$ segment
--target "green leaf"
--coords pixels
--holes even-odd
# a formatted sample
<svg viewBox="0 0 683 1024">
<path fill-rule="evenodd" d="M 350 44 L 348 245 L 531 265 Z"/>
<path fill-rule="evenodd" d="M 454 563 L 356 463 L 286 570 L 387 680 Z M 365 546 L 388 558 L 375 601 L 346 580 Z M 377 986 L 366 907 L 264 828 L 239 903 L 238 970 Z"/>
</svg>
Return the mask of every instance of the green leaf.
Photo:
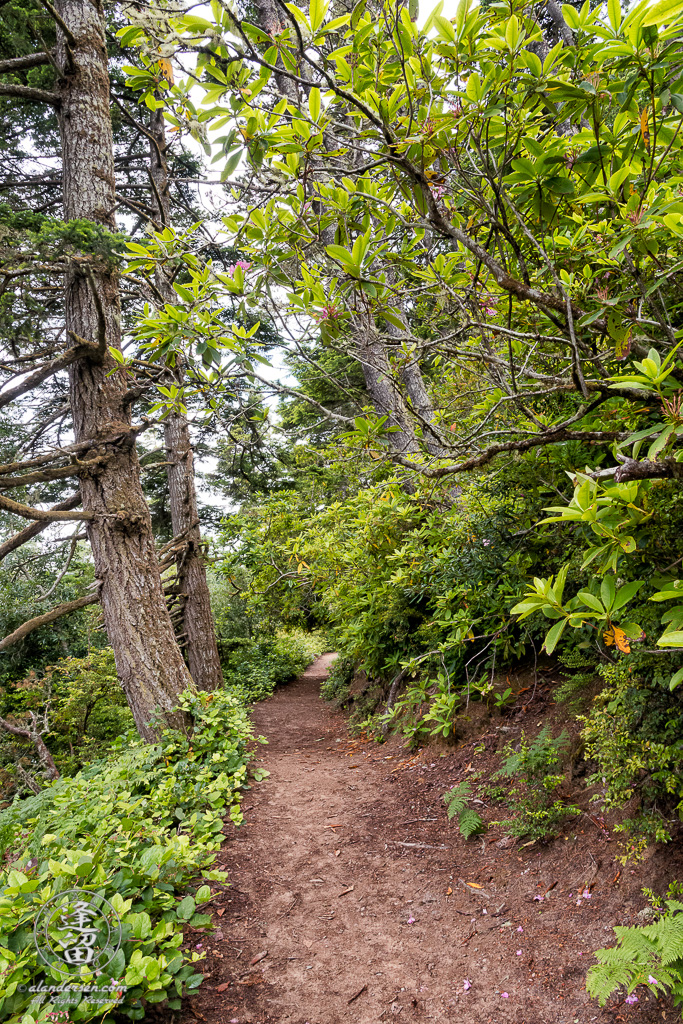
<svg viewBox="0 0 683 1024">
<path fill-rule="evenodd" d="M 403 332 L 406 330 L 406 326 L 400 317 L 386 309 L 383 309 L 381 314 L 384 319 L 395 327 Z"/>
<path fill-rule="evenodd" d="M 351 14 L 350 25 L 352 29 L 356 29 L 365 11 L 367 0 L 358 0 L 353 9 Z"/>
<path fill-rule="evenodd" d="M 616 589 L 614 576 L 608 575 L 603 578 L 601 585 L 601 597 L 605 608 L 608 612 L 611 610 L 615 595 Z"/>
<path fill-rule="evenodd" d="M 466 808 L 460 813 L 459 820 L 459 829 L 461 834 L 467 839 L 474 835 L 479 834 L 484 830 L 484 825 L 483 820 L 477 812 L 470 808 Z"/>
<path fill-rule="evenodd" d="M 177 916 L 182 920 L 187 921 L 191 918 L 195 911 L 195 901 L 193 897 L 188 895 L 181 900 L 176 909 Z"/>
<path fill-rule="evenodd" d="M 664 634 L 657 642 L 657 646 L 668 647 L 683 647 L 683 631 L 674 631 Z"/>
<path fill-rule="evenodd" d="M 543 645 L 548 655 L 552 654 L 567 625 L 567 619 L 562 619 L 554 626 L 551 629 L 546 636 Z"/>
<path fill-rule="evenodd" d="M 589 591 L 583 590 L 578 592 L 577 596 L 582 603 L 601 614 L 604 614 L 605 609 L 599 599 Z"/>
<path fill-rule="evenodd" d="M 642 27 L 661 24 L 665 22 L 672 22 L 683 10 L 683 0 L 661 0 L 649 9 L 641 22 Z"/>
<path fill-rule="evenodd" d="M 331 244 L 326 246 L 326 251 L 329 255 L 338 260 L 346 265 L 352 266 L 354 262 L 352 255 L 350 252 L 341 246 L 336 244 Z"/>
<path fill-rule="evenodd" d="M 310 91 L 308 99 L 309 110 L 312 120 L 317 122 L 321 111 L 321 97 L 319 88 L 313 87 Z"/>
<path fill-rule="evenodd" d="M 311 28 L 314 32 L 321 26 L 326 12 L 327 6 L 324 2 L 324 0 L 310 0 L 309 13 L 309 17 Z"/>
<path fill-rule="evenodd" d="M 673 675 L 669 683 L 669 689 L 672 690 L 676 688 L 683 680 L 683 668 L 681 668 Z"/>
<path fill-rule="evenodd" d="M 619 29 L 622 19 L 621 8 L 619 0 L 608 0 L 608 16 L 611 24 L 615 31 Z"/>
</svg>

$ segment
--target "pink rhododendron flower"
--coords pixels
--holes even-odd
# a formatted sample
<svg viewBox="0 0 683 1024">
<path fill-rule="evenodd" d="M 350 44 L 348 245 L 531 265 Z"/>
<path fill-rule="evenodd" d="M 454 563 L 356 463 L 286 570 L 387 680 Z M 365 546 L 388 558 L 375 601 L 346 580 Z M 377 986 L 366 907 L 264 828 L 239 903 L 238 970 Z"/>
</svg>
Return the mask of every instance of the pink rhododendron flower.
<svg viewBox="0 0 683 1024">
<path fill-rule="evenodd" d="M 638 997 L 632 994 L 625 998 L 625 1003 L 630 1004 L 634 1004 L 638 1002 Z"/>
<path fill-rule="evenodd" d="M 463 984 L 464 986 L 464 991 L 468 991 L 472 986 L 472 982 L 467 979 L 465 979 Z"/>
<path fill-rule="evenodd" d="M 657 979 L 655 979 L 652 975 L 648 975 L 648 983 L 652 985 L 657 985 L 658 983 Z"/>
<path fill-rule="evenodd" d="M 509 994 L 506 992 L 502 992 L 500 997 L 506 999 L 509 998 Z"/>
<path fill-rule="evenodd" d="M 236 263 L 237 264 L 232 265 L 227 268 L 228 272 L 231 276 L 234 276 L 235 271 L 238 267 L 244 272 L 248 271 L 253 263 L 241 260 Z"/>
<path fill-rule="evenodd" d="M 516 955 L 519 956 L 521 956 L 523 951 L 520 949 L 516 951 Z"/>
</svg>

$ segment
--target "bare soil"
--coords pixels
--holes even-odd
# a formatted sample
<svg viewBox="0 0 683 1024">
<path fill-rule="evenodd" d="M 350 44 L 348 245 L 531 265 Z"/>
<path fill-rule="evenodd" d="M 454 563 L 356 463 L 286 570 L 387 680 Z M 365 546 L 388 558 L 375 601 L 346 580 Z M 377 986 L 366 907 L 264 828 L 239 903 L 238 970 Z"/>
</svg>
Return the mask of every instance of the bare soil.
<svg viewBox="0 0 683 1024">
<path fill-rule="evenodd" d="M 524 726 L 539 725 L 549 703 L 547 689 L 534 697 L 539 702 L 509 717 L 481 723 L 482 734 L 455 747 L 427 748 L 412 754 L 396 739 L 381 745 L 350 739 L 344 716 L 321 701 L 318 690 L 334 656 L 325 654 L 297 680 L 254 709 L 255 728 L 269 738 L 261 762 L 271 775 L 246 794 L 245 823 L 238 831 L 229 822 L 219 864 L 228 870 L 230 881 L 212 902 L 215 930 L 192 934 L 191 943 L 206 953 L 206 981 L 182 1011 L 184 1024 L 199 1020 L 212 1024 L 376 1024 L 393 1020 L 544 1024 L 675 1021 L 680 1017 L 667 1001 L 657 1003 L 645 992 L 633 1007 L 617 999 L 601 1010 L 585 993 L 584 980 L 594 949 L 613 944 L 613 925 L 640 923 L 636 915 L 648 905 L 640 890 L 645 885 L 663 893 L 673 878 L 683 879 L 683 852 L 679 842 L 657 851 L 636 867 L 619 865 L 617 836 L 591 811 L 571 820 L 560 837 L 547 845 L 511 842 L 499 826 L 491 826 L 484 836 L 465 841 L 446 815 L 441 794 L 473 771 L 491 772 L 500 762 L 494 750 Z M 504 816 L 500 807 L 479 807 L 488 822 Z"/>
</svg>

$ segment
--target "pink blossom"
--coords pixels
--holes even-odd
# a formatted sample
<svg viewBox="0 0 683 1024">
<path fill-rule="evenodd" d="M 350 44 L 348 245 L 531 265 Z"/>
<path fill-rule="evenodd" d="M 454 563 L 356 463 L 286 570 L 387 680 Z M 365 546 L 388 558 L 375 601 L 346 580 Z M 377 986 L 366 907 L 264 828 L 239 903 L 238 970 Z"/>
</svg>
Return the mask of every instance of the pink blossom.
<svg viewBox="0 0 683 1024">
<path fill-rule="evenodd" d="M 520 924 L 520 926 L 518 926 L 517 931 L 518 933 L 522 933 L 523 932 L 523 928 Z"/>
<path fill-rule="evenodd" d="M 544 898 L 546 898 L 542 895 L 536 895 L 533 897 L 534 901 L 544 901 Z"/>
<path fill-rule="evenodd" d="M 500 997 L 506 999 L 509 998 L 509 994 L 506 992 L 502 992 Z"/>
<path fill-rule="evenodd" d="M 519 956 L 521 956 L 523 951 L 520 949 L 516 951 L 516 955 Z"/>
<path fill-rule="evenodd" d="M 235 272 L 238 267 L 244 272 L 248 271 L 253 263 L 241 260 L 236 262 L 236 264 L 232 265 L 227 268 L 229 274 L 233 277 Z"/>
<path fill-rule="evenodd" d="M 655 979 L 652 975 L 648 975 L 648 983 L 651 985 L 657 985 L 658 983 L 657 979 Z"/>
<path fill-rule="evenodd" d="M 407 921 L 408 925 L 409 924 L 415 923 L 415 919 L 411 916 Z"/>
<path fill-rule="evenodd" d="M 632 994 L 625 998 L 625 1003 L 632 1005 L 638 1002 L 638 997 Z"/>
<path fill-rule="evenodd" d="M 465 979 L 463 984 L 464 988 L 464 991 L 468 991 L 472 986 L 471 980 Z"/>
</svg>

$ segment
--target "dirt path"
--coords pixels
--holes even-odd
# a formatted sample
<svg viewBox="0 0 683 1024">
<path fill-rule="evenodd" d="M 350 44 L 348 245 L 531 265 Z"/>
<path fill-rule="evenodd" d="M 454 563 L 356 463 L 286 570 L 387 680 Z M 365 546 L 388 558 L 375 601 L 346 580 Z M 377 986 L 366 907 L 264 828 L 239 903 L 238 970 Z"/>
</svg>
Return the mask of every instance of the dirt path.
<svg viewBox="0 0 683 1024">
<path fill-rule="evenodd" d="M 344 717 L 321 702 L 318 689 L 334 656 L 326 654 L 299 679 L 255 708 L 255 728 L 270 739 L 262 760 L 271 776 L 246 794 L 246 823 L 225 846 L 219 863 L 228 870 L 231 884 L 215 902 L 217 931 L 192 937 L 207 953 L 207 978 L 183 1019 L 217 1024 L 271 1022 L 294 1024 L 372 1024 L 392 1020 L 554 1024 L 615 1021 L 614 1011 L 600 1010 L 583 991 L 584 969 L 593 948 L 611 941 L 611 924 L 626 922 L 644 903 L 638 887 L 652 881 L 651 872 L 633 880 L 628 890 L 601 895 L 613 868 L 610 858 L 585 857 L 579 841 L 553 844 L 560 849 L 553 857 L 496 844 L 490 836 L 466 844 L 447 821 L 440 795 L 466 768 L 458 752 L 431 763 L 435 753 L 415 758 L 395 746 L 363 745 L 348 739 Z M 619 1006 L 617 1020 L 674 1021 L 675 1013 L 641 1000 L 637 1007 Z M 583 885 L 591 871 L 591 900 L 576 905 L 576 885 Z M 625 911 L 627 917 L 614 917 L 614 905 Z M 556 881 L 542 902 L 535 899 Z"/>
</svg>

